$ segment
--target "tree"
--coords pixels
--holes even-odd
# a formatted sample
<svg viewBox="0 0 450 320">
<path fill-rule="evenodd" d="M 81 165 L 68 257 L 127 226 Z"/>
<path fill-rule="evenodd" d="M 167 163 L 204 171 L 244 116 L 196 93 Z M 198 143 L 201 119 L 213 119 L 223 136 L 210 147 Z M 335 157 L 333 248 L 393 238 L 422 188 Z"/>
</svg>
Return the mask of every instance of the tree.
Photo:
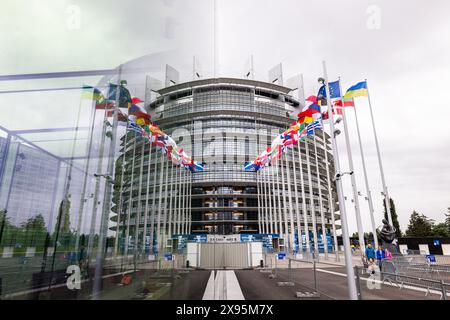
<svg viewBox="0 0 450 320">
<path fill-rule="evenodd" d="M 18 228 L 10 223 L 9 218 L 7 215 L 7 211 L 5 210 L 1 210 L 0 213 L 0 244 L 3 245 L 9 245 L 17 232 Z"/>
<path fill-rule="evenodd" d="M 450 235 L 450 233 L 446 224 L 444 223 L 437 223 L 439 224 L 433 225 L 432 230 L 432 236 L 437 237 L 449 237 Z"/>
<path fill-rule="evenodd" d="M 411 214 L 407 230 L 406 231 L 406 235 L 410 237 L 424 237 L 431 236 L 432 234 L 432 228 L 433 224 L 431 220 L 426 217 L 426 216 L 415 211 L 414 210 L 412 214 Z"/>
<path fill-rule="evenodd" d="M 447 207 L 448 213 L 444 215 L 446 216 L 445 222 L 444 222 L 447 228 L 448 233 L 450 234 L 450 206 L 448 209 Z"/>
<path fill-rule="evenodd" d="M 34 246 L 39 247 L 43 246 L 47 233 L 47 229 L 45 224 L 45 220 L 42 214 L 38 214 L 35 216 L 30 218 L 26 221 L 21 224 L 20 231 L 23 237 L 23 244 L 27 246 Z"/>
<path fill-rule="evenodd" d="M 398 216 L 396 212 L 395 204 L 392 198 L 390 198 L 390 208 L 392 220 L 393 225 L 396 230 L 396 237 L 398 238 L 402 236 L 402 234 L 399 223 L 398 218 Z M 384 200 L 383 199 L 384 217 L 387 221 L 389 221 L 387 213 L 386 204 Z"/>
</svg>

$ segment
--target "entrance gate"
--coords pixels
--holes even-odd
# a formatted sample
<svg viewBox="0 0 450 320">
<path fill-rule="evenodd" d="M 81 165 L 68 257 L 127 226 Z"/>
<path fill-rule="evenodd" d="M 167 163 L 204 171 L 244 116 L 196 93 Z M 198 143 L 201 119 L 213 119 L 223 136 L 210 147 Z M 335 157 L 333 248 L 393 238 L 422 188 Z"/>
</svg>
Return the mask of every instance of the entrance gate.
<svg viewBox="0 0 450 320">
<path fill-rule="evenodd" d="M 217 269 L 242 269 L 250 267 L 252 264 L 251 260 L 250 243 L 200 243 L 200 268 Z"/>
</svg>

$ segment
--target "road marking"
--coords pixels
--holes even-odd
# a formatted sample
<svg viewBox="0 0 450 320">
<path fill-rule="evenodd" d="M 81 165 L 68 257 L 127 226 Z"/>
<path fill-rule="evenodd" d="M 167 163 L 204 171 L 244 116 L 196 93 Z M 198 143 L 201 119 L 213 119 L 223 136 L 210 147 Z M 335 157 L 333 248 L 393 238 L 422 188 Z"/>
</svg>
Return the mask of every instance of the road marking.
<svg viewBox="0 0 450 320">
<path fill-rule="evenodd" d="M 243 293 L 235 273 L 233 270 L 219 270 L 217 271 L 212 271 L 209 278 L 203 297 L 203 300 L 245 300 Z"/>
<path fill-rule="evenodd" d="M 229 271 L 225 271 L 226 283 L 226 291 L 227 297 L 226 295 L 227 300 L 245 300 L 244 296 L 235 273 L 233 270 L 227 270 Z"/>
<path fill-rule="evenodd" d="M 210 275 L 202 300 L 214 300 L 214 289 L 215 285 L 214 281 L 215 279 L 214 274 L 214 270 L 212 270 Z"/>
</svg>

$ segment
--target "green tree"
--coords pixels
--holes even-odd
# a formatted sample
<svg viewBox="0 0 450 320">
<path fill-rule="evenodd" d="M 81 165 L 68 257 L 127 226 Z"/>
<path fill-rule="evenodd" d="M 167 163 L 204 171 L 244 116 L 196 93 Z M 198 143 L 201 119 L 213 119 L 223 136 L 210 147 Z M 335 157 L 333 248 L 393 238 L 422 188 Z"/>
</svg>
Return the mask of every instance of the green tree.
<svg viewBox="0 0 450 320">
<path fill-rule="evenodd" d="M 431 233 L 432 233 L 432 236 L 439 237 L 449 237 L 450 235 L 450 233 L 446 224 L 444 223 L 439 223 L 434 225 L 433 225 Z"/>
<path fill-rule="evenodd" d="M 47 230 L 44 218 L 42 214 L 38 214 L 35 216 L 30 218 L 26 221 L 22 223 L 20 229 L 21 237 L 23 245 L 28 246 L 43 247 L 47 233 Z"/>
<path fill-rule="evenodd" d="M 414 210 L 412 214 L 411 214 L 407 230 L 406 231 L 406 235 L 410 237 L 424 237 L 431 236 L 432 232 L 432 228 L 433 224 L 431 220 L 426 217 L 426 216 L 415 211 Z"/>
<path fill-rule="evenodd" d="M 11 245 L 12 240 L 15 236 L 18 230 L 18 228 L 12 224 L 10 223 L 9 218 L 7 215 L 7 211 L 6 210 L 2 210 L 1 212 L 0 210 L 0 245 L 3 246 L 7 246 Z"/>
<path fill-rule="evenodd" d="M 390 208 L 392 220 L 393 225 L 396 230 L 396 237 L 398 238 L 402 236 L 402 231 L 401 233 L 400 225 L 398 220 L 398 216 L 396 212 L 395 204 L 392 198 L 390 198 Z M 387 221 L 389 221 L 387 213 L 386 204 L 384 200 L 383 199 L 384 217 Z"/>
<path fill-rule="evenodd" d="M 445 224 L 447 228 L 447 230 L 449 233 L 450 235 L 450 207 L 448 208 L 447 209 L 448 213 L 446 214 L 445 215 L 446 218 L 444 224 L 445 222 Z"/>
</svg>

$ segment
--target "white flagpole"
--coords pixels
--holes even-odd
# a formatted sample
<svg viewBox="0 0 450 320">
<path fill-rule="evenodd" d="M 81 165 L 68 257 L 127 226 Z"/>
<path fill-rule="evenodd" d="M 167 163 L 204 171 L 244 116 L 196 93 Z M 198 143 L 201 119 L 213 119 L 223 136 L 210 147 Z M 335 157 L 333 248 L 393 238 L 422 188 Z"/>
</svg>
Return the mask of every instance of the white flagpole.
<svg viewBox="0 0 450 320">
<path fill-rule="evenodd" d="M 84 207 L 87 200 L 86 197 L 86 192 L 88 183 L 87 183 L 89 175 L 89 169 L 91 157 L 92 146 L 94 131 L 96 112 L 95 105 L 94 101 L 91 105 L 92 108 L 90 118 L 89 141 L 87 147 L 87 159 L 85 165 L 83 180 L 83 185 L 81 195 L 80 203 L 78 220 L 77 229 L 77 233 L 75 247 L 75 251 L 78 257 L 79 251 L 79 242 L 81 234 L 81 226 L 82 224 Z"/>
<path fill-rule="evenodd" d="M 146 240 L 147 232 L 148 215 L 149 211 L 148 210 L 149 204 L 149 200 L 150 180 L 151 165 L 152 155 L 152 146 L 150 141 L 149 146 L 149 155 L 147 167 L 147 172 L 146 193 L 146 200 L 144 214 L 143 238 L 143 249 L 145 253 Z"/>
<path fill-rule="evenodd" d="M 161 208 L 162 200 L 162 189 L 163 185 L 164 169 L 164 154 L 161 154 L 161 161 L 160 163 L 161 167 L 161 171 L 159 172 L 160 176 L 159 183 L 159 194 L 158 205 L 157 226 L 156 236 L 157 242 L 158 254 L 159 256 L 161 245 L 161 219 L 162 213 L 161 215 L 162 207 Z"/>
<path fill-rule="evenodd" d="M 128 260 L 129 238 L 130 229 L 130 225 L 132 206 L 132 187 L 134 175 L 135 152 L 136 150 L 136 136 L 133 141 L 133 153 L 131 171 L 130 178 L 130 182 L 128 201 L 127 219 L 125 244 L 124 253 L 124 259 L 125 257 L 127 262 Z M 127 151 L 127 146 L 125 146 L 125 155 Z"/>
<path fill-rule="evenodd" d="M 335 246 L 336 261 L 340 261 L 339 251 L 339 247 L 337 239 L 336 229 L 335 218 L 335 211 L 333 193 L 331 182 L 330 172 L 329 167 L 330 165 L 328 157 L 328 153 L 326 141 L 325 132 L 326 131 L 322 130 L 322 135 L 325 145 L 325 154 L 326 170 L 327 176 L 328 198 L 328 202 L 332 221 L 333 239 Z M 329 118 L 329 121 L 332 121 L 332 118 Z"/>
<path fill-rule="evenodd" d="M 168 224 L 169 222 L 168 229 L 168 236 L 171 240 L 172 236 L 172 230 L 174 225 L 173 222 L 173 205 L 172 207 L 173 201 L 173 186 L 175 185 L 174 180 L 174 170 L 175 168 L 172 164 L 171 168 L 170 187 L 169 198 L 170 196 L 169 205 L 169 211 Z M 173 251 L 173 247 L 172 245 L 172 249 Z"/>
<path fill-rule="evenodd" d="M 177 204 L 176 209 L 177 207 L 176 220 L 177 225 L 176 228 L 176 232 L 177 234 L 181 234 L 180 226 L 181 224 L 181 191 L 182 193 L 181 182 L 182 169 L 180 166 L 179 171 L 178 177 L 177 196 Z"/>
<path fill-rule="evenodd" d="M 263 225 L 262 220 L 262 211 L 261 202 L 262 204 L 261 197 L 261 189 L 260 191 L 261 185 L 261 179 L 260 174 L 257 170 L 255 173 L 257 181 L 257 194 L 258 212 L 258 225 L 259 231 L 260 233 L 264 233 L 263 229 L 262 228 Z"/>
<path fill-rule="evenodd" d="M 302 158 L 301 149 L 301 140 L 299 137 L 298 149 L 297 147 L 298 155 L 299 166 L 300 176 L 301 187 L 302 201 L 302 206 L 304 222 L 304 229 L 306 249 L 308 254 L 312 253 L 311 252 L 310 242 L 309 229 L 306 200 L 305 188 L 305 184 L 303 172 Z M 299 98 L 301 97 L 303 105 L 305 104 L 304 97 L 305 97 L 304 84 L 303 73 L 300 76 L 300 82 L 298 90 Z M 302 250 L 303 252 L 303 245 L 302 240 L 303 239 L 299 238 L 299 251 Z M 306 137 L 303 141 L 306 147 L 307 142 Z M 299 235 L 300 238 L 300 232 Z"/>
<path fill-rule="evenodd" d="M 286 168 L 286 172 L 288 191 L 289 216 L 290 224 L 289 234 L 290 244 L 290 248 L 293 253 L 294 247 L 295 235 L 295 231 L 293 213 L 292 196 L 290 167 L 288 159 L 287 154 L 284 156 L 285 160 Z"/>
<path fill-rule="evenodd" d="M 299 247 L 298 248 L 298 252 L 300 252 L 301 246 L 301 241 L 302 237 L 300 218 L 300 212 L 298 198 L 297 176 L 297 173 L 295 161 L 295 145 L 294 145 L 291 152 L 293 167 L 294 187 L 295 207 L 296 215 L 297 231 L 298 243 Z M 295 235 L 294 237 L 294 246 L 295 244 Z M 299 140 L 298 143 L 300 143 Z"/>
<path fill-rule="evenodd" d="M 312 180 L 312 175 L 310 166 L 309 147 L 308 139 L 305 139 L 307 167 L 308 171 L 309 194 L 310 202 L 310 209 L 311 215 L 314 246 L 314 252 L 317 256 L 318 254 L 318 243 L 317 230 L 316 219 L 315 206 L 313 189 Z"/>
<path fill-rule="evenodd" d="M 164 213 L 163 218 L 162 239 L 162 247 L 163 251 L 165 251 L 167 239 L 167 234 L 168 230 L 167 226 L 168 220 L 168 187 L 169 167 L 169 159 L 167 159 L 166 164 L 165 171 L 165 175 L 164 196 Z"/>
<path fill-rule="evenodd" d="M 135 260 L 136 261 L 138 255 L 139 247 L 139 230 L 140 226 L 141 210 L 142 209 L 141 202 L 141 198 L 143 174 L 144 161 L 145 143 L 144 141 L 141 141 L 142 145 L 141 150 L 141 158 L 140 167 L 139 178 L 138 197 L 138 201 L 136 209 L 135 220 L 135 248 L 134 252 Z M 145 242 L 144 245 L 145 247 Z"/>
<path fill-rule="evenodd" d="M 344 105 L 344 100 L 342 96 L 342 92 L 341 83 L 339 78 L 340 99 L 342 104 L 342 115 L 346 145 L 350 173 L 353 196 L 354 205 L 357 225 L 359 242 L 360 246 L 361 256 L 363 257 L 365 254 L 365 248 L 364 229 L 363 229 L 358 195 L 356 177 L 354 170 L 353 158 L 351 148 L 348 127 Z M 331 97 L 330 99 L 330 105 L 331 103 Z"/>
<path fill-rule="evenodd" d="M 151 213 L 150 234 L 150 251 L 153 255 L 154 253 L 154 236 L 155 238 L 154 231 L 155 220 L 156 208 L 156 186 L 158 170 L 157 168 L 158 166 L 158 150 L 155 149 L 155 155 L 154 176 L 153 183 L 152 202 Z"/>
<path fill-rule="evenodd" d="M 390 205 L 390 199 L 385 179 L 380 149 L 377 134 L 373 112 L 371 102 L 369 91 L 367 83 L 367 79 L 365 79 L 367 88 L 369 107 L 370 111 L 373 130 L 376 146 L 379 165 L 383 188 L 383 194 L 384 194 L 387 213 L 388 219 L 390 225 L 394 225 L 393 224 Z"/>
<path fill-rule="evenodd" d="M 320 173 L 319 162 L 317 152 L 317 144 L 316 135 L 315 133 L 313 137 L 314 141 L 314 150 L 315 154 L 316 170 L 316 176 L 318 185 L 319 197 L 319 204 L 320 208 L 319 208 L 321 219 L 322 236 L 322 240 L 324 247 L 325 258 L 327 259 L 328 257 L 328 241 L 326 237 L 326 228 L 324 215 L 323 208 L 323 203 L 321 186 Z"/>
<path fill-rule="evenodd" d="M 310 245 L 309 230 L 309 226 L 307 212 L 306 197 L 305 190 L 305 186 L 302 161 L 301 149 L 300 144 L 301 146 L 301 141 L 299 141 L 298 146 L 298 159 L 299 163 L 300 179 L 301 188 L 302 202 L 302 206 L 304 225 L 305 242 L 306 246 L 307 253 L 309 254 L 311 250 Z M 299 239 L 299 247 L 300 245 L 303 251 L 303 246 L 302 239 Z M 304 141 L 304 144 L 306 144 L 306 141 Z"/>
<path fill-rule="evenodd" d="M 287 246 L 289 250 L 291 247 L 291 239 L 289 234 L 288 221 L 288 215 L 287 211 L 288 201 L 286 196 L 285 185 L 285 171 L 283 163 L 283 156 L 282 154 L 279 160 L 281 168 L 282 184 L 282 190 L 283 208 L 284 228 L 284 237 L 287 242 L 288 246 Z"/>
<path fill-rule="evenodd" d="M 281 197 L 281 193 L 280 178 L 279 174 L 281 173 L 279 162 L 278 161 L 277 176 L 277 186 L 278 206 L 278 217 L 279 231 L 280 237 L 283 237 L 284 241 L 287 241 L 284 239 L 283 224 L 282 214 Z M 286 245 L 285 243 L 283 244 Z"/>
<path fill-rule="evenodd" d="M 193 173 L 190 173 L 189 176 L 189 189 L 188 196 L 189 194 L 188 201 L 188 228 L 187 233 L 189 234 L 191 233 L 192 211 L 192 185 Z"/>
<path fill-rule="evenodd" d="M 271 211 L 270 228 L 270 232 L 271 234 L 278 233 L 276 212 L 276 205 L 275 184 L 274 170 L 274 166 L 271 164 L 269 168 L 270 170 L 270 178 L 272 186 L 271 191 L 271 197 L 272 207 Z"/>
<path fill-rule="evenodd" d="M 339 206 L 341 218 L 342 231 L 342 235 L 344 246 L 345 260 L 346 264 L 347 281 L 349 292 L 349 298 L 352 300 L 357 300 L 358 296 L 355 279 L 349 236 L 345 202 L 343 192 L 343 187 L 341 177 L 339 157 L 337 145 L 334 133 L 334 123 L 331 102 L 329 98 L 327 102 L 328 109 L 330 128 L 333 150 L 333 157 L 336 173 L 336 182 L 339 201 Z M 328 79 L 325 60 L 323 63 L 323 70 L 326 88 L 327 97 L 330 97 L 330 91 L 328 85 Z"/>
<path fill-rule="evenodd" d="M 364 153 L 360 132 L 359 124 L 358 120 L 356 107 L 354 107 L 355 119 L 358 137 L 360 152 L 362 163 L 365 182 L 366 191 L 370 214 L 372 229 L 373 234 L 374 238 L 374 243 L 376 249 L 379 245 L 376 230 L 376 225 L 374 217 L 374 211 L 371 193 L 369 185 L 367 172 Z"/>
</svg>

